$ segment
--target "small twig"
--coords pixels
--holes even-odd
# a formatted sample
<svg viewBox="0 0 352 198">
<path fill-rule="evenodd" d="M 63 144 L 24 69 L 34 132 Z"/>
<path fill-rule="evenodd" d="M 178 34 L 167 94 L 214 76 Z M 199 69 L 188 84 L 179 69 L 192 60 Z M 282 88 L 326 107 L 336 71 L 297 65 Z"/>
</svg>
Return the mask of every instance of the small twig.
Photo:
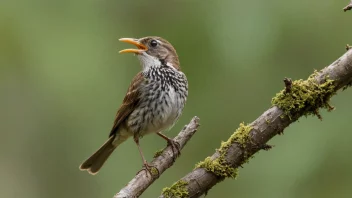
<svg viewBox="0 0 352 198">
<path fill-rule="evenodd" d="M 345 12 L 352 9 L 352 0 L 351 1 L 347 6 L 343 8 L 344 13 Z"/>
<path fill-rule="evenodd" d="M 143 171 L 140 171 L 131 181 L 114 196 L 114 198 L 123 198 L 138 197 L 158 178 L 154 177 L 147 177 Z M 167 169 L 172 166 L 174 162 L 172 146 L 168 146 L 161 151 L 158 151 L 158 153 L 154 159 L 150 164 L 154 167 L 158 169 L 159 173 L 159 176 Z M 180 146 L 180 150 L 182 149 L 194 134 L 199 126 L 199 118 L 195 116 L 188 125 L 186 125 L 183 129 L 174 139 Z"/>
<path fill-rule="evenodd" d="M 346 51 L 350 50 L 352 47 L 352 46 L 351 46 L 348 44 L 346 44 Z"/>
<path fill-rule="evenodd" d="M 322 121 L 323 119 L 319 111 L 320 110 L 315 110 L 315 112 L 314 110 L 315 114 L 318 118 L 318 119 Z"/>
<path fill-rule="evenodd" d="M 273 145 L 264 144 L 261 148 L 263 150 L 267 151 L 273 148 L 275 146 Z"/>
<path fill-rule="evenodd" d="M 292 80 L 290 78 L 286 78 L 286 76 L 283 81 L 284 81 L 285 85 L 285 93 L 290 93 L 291 92 L 292 84 Z"/>
<path fill-rule="evenodd" d="M 256 150 L 263 150 L 267 151 L 273 148 L 274 146 L 275 145 L 263 144 L 258 146 L 253 146 L 253 149 Z M 241 167 L 243 168 L 242 165 Z"/>
</svg>

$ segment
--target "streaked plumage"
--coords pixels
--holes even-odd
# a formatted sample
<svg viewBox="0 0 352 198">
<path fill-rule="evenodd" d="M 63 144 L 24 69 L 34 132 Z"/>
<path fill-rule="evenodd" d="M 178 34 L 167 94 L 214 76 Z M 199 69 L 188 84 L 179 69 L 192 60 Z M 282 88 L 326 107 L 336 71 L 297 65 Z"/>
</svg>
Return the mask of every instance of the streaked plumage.
<svg viewBox="0 0 352 198">
<path fill-rule="evenodd" d="M 80 166 L 80 170 L 86 170 L 92 174 L 97 173 L 108 157 L 116 147 L 130 137 L 133 136 L 139 148 L 139 138 L 147 134 L 156 133 L 173 145 L 173 141 L 162 134 L 158 133 L 164 131 L 173 126 L 180 116 L 185 105 L 188 94 L 188 83 L 185 74 L 181 72 L 178 57 L 175 50 L 169 42 L 159 37 L 147 37 L 139 39 L 120 39 L 123 41 L 134 44 L 140 49 L 130 49 L 120 51 L 136 53 L 141 63 L 142 69 L 133 79 L 121 106 L 117 112 L 114 123 L 107 142 L 95 153 Z M 148 168 L 142 153 L 140 150 L 146 168 Z M 157 42 L 156 46 L 152 46 Z"/>
</svg>

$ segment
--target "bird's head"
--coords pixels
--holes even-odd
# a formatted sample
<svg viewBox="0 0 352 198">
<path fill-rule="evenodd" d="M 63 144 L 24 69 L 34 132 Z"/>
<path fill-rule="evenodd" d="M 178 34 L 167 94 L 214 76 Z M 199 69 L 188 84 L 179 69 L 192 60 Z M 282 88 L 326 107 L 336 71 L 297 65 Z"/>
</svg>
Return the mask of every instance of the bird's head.
<svg viewBox="0 0 352 198">
<path fill-rule="evenodd" d="M 130 38 L 122 38 L 118 40 L 135 45 L 138 49 L 125 49 L 120 51 L 120 53 L 133 53 L 137 55 L 144 69 L 147 69 L 152 66 L 159 66 L 163 65 L 172 67 L 176 69 L 176 70 L 180 70 L 180 66 L 178 56 L 173 46 L 166 40 L 160 37 L 150 36 L 151 37 L 146 37 L 138 39 Z"/>
</svg>

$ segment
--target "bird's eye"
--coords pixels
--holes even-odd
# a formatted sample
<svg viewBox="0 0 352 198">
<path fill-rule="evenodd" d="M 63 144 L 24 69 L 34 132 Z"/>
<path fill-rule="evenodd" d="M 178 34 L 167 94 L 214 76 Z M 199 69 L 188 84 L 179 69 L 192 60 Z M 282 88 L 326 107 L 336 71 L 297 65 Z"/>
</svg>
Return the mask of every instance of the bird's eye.
<svg viewBox="0 0 352 198">
<path fill-rule="evenodd" d="M 158 43 L 156 40 L 151 40 L 150 44 L 152 47 L 156 47 Z"/>
</svg>

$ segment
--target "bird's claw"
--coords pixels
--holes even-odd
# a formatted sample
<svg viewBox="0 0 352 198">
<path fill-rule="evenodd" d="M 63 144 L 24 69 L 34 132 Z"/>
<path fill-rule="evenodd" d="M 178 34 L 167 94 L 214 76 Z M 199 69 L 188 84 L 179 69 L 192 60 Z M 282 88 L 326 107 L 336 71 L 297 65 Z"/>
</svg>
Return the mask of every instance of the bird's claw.
<svg viewBox="0 0 352 198">
<path fill-rule="evenodd" d="M 172 139 L 168 139 L 167 144 L 169 146 L 171 145 L 172 150 L 173 154 L 173 160 L 175 163 L 176 158 L 180 156 L 181 155 L 180 148 L 180 144 Z"/>
<path fill-rule="evenodd" d="M 159 176 L 159 171 L 155 166 L 151 165 L 149 165 L 147 161 L 144 161 L 143 164 L 143 168 L 139 171 L 137 173 L 138 175 L 141 171 L 145 171 L 146 175 L 147 178 L 148 176 L 148 172 L 152 177 L 156 176 L 157 179 Z"/>
</svg>

